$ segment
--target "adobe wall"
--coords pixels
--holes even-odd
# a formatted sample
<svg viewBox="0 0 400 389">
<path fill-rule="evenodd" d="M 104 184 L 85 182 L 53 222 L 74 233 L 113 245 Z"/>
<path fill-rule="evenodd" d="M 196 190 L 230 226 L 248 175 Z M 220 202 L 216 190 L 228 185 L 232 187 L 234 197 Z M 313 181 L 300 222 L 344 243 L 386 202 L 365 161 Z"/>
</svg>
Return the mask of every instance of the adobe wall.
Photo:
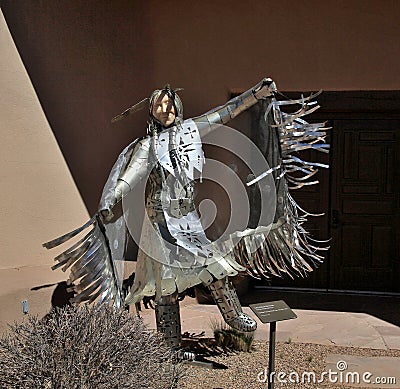
<svg viewBox="0 0 400 389">
<path fill-rule="evenodd" d="M 197 115 L 226 101 L 232 89 L 246 90 L 265 76 L 272 76 L 281 90 L 299 91 L 334 90 L 400 90 L 400 54 L 398 49 L 400 2 L 395 0 L 368 0 L 300 1 L 296 0 L 206 1 L 187 2 L 182 0 L 156 1 L 64 1 L 40 0 L 32 2 L 2 0 L 2 7 L 11 31 L 44 109 L 83 198 L 91 214 L 96 209 L 100 191 L 118 152 L 133 138 L 145 135 L 146 113 L 142 112 L 114 125 L 110 124 L 110 118 L 150 94 L 152 90 L 167 83 L 186 89 L 182 94 L 186 117 Z"/>
<path fill-rule="evenodd" d="M 49 271 L 52 255 L 41 248 L 41 243 L 80 225 L 96 209 L 102 186 L 119 151 L 134 138 L 145 135 L 146 111 L 113 125 L 110 118 L 150 94 L 152 90 L 168 82 L 185 90 L 182 94 L 186 117 L 197 115 L 225 101 L 233 89 L 245 90 L 266 76 L 272 77 L 281 90 L 400 90 L 400 54 L 398 49 L 400 2 L 395 0 L 275 1 L 205 1 L 188 3 L 182 0 L 133 2 L 129 0 L 109 1 L 58 1 L 48 0 L 24 1 L 2 0 L 1 6 L 17 48 L 13 43 L 3 18 L 0 19 L 0 114 L 1 134 L 0 151 L 1 203 L 0 240 L 0 323 L 21 317 L 19 300 L 30 299 L 32 312 L 45 312 L 54 286 L 31 291 L 34 287 L 61 281 L 62 275 Z"/>
<path fill-rule="evenodd" d="M 52 295 L 57 283 L 66 280 L 64 273 L 51 271 L 54 253 L 47 252 L 41 247 L 42 243 L 65 233 L 83 223 L 88 217 L 86 209 L 47 121 L 34 90 L 13 42 L 3 16 L 0 12 L 0 144 L 0 181 L 1 185 L 0 198 L 1 209 L 0 228 L 0 332 L 6 328 L 6 324 L 23 318 L 21 300 L 28 300 L 30 314 L 44 315 L 51 306 Z"/>
</svg>

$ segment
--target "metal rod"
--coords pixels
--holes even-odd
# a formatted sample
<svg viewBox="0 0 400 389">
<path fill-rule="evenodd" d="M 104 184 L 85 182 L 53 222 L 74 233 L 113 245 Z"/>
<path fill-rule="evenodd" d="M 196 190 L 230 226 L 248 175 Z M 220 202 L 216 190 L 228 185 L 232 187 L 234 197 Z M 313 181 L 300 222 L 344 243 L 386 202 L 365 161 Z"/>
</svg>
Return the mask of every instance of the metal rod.
<svg viewBox="0 0 400 389">
<path fill-rule="evenodd" d="M 276 322 L 271 322 L 270 325 L 269 347 L 269 356 L 268 377 L 268 389 L 273 389 L 274 387 L 275 355 L 275 350 L 276 328 Z"/>
</svg>

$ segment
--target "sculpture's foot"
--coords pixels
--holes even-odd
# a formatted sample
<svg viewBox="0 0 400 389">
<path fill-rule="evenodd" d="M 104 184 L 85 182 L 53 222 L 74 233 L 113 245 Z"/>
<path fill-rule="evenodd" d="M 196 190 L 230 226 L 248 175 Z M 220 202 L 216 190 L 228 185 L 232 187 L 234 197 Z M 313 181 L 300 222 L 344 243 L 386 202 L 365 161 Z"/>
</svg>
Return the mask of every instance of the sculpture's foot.
<svg viewBox="0 0 400 389">
<path fill-rule="evenodd" d="M 227 278 L 226 278 L 212 282 L 207 286 L 223 317 L 225 322 L 231 327 L 236 330 L 246 332 L 251 332 L 256 330 L 257 324 L 253 319 L 242 311 L 242 308 L 234 287 Z"/>
<path fill-rule="evenodd" d="M 234 329 L 238 331 L 247 332 L 251 332 L 256 330 L 257 329 L 257 325 L 256 321 L 246 314 L 242 312 L 235 318 L 229 321 L 227 321 L 227 324 Z"/>
<path fill-rule="evenodd" d="M 180 350 L 177 354 L 179 360 L 186 361 L 194 361 L 196 357 L 196 354 L 194 353 L 193 352 Z"/>
</svg>

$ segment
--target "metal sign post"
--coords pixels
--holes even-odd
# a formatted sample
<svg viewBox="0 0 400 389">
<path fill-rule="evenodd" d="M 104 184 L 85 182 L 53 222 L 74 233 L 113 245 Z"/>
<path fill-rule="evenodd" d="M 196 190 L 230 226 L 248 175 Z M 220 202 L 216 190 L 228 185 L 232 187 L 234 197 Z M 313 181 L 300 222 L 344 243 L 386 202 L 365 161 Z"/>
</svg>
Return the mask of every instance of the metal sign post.
<svg viewBox="0 0 400 389">
<path fill-rule="evenodd" d="M 254 304 L 248 305 L 263 324 L 270 323 L 269 348 L 268 375 L 268 389 L 274 389 L 275 356 L 276 327 L 276 322 L 286 320 L 298 318 L 297 316 L 283 300 Z"/>
</svg>

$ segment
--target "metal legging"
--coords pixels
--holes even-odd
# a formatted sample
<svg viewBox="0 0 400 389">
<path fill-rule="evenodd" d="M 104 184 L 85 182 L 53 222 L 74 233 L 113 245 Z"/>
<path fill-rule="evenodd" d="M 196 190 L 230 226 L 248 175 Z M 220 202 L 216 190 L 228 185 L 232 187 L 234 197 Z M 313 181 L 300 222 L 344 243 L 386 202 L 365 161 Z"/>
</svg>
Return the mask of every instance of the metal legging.
<svg viewBox="0 0 400 389">
<path fill-rule="evenodd" d="M 157 330 L 162 333 L 164 337 L 167 344 L 173 348 L 178 348 L 181 344 L 181 325 L 180 316 L 179 303 L 177 299 L 177 293 L 170 295 L 166 296 L 162 296 L 156 305 L 155 310 Z"/>
</svg>

